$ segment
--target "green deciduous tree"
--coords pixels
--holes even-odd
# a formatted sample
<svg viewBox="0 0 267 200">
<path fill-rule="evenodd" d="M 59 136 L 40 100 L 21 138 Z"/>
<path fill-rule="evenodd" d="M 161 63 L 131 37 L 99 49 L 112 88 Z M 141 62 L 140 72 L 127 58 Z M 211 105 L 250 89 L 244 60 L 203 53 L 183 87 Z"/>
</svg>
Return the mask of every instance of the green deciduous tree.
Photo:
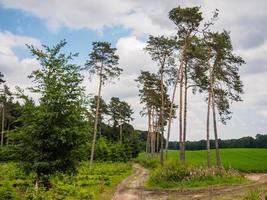
<svg viewBox="0 0 267 200">
<path fill-rule="evenodd" d="M 122 142 L 123 138 L 123 125 L 133 120 L 132 115 L 134 113 L 130 106 L 127 102 L 123 101 L 122 101 L 117 97 L 112 97 L 110 102 L 109 105 L 109 113 L 113 122 L 113 127 L 115 127 L 119 126 L 120 137 L 119 138 L 120 142 Z"/>
<path fill-rule="evenodd" d="M 122 70 L 122 69 L 118 67 L 119 56 L 117 55 L 116 54 L 116 48 L 112 48 L 110 43 L 106 42 L 93 42 L 93 47 L 92 51 L 89 55 L 89 59 L 87 61 L 85 65 L 90 74 L 95 74 L 97 75 L 99 79 L 98 91 L 97 98 L 98 96 L 97 102 L 94 126 L 94 130 L 91 150 L 90 163 L 90 167 L 92 167 L 93 160 L 94 156 L 94 151 L 95 147 L 97 130 L 99 111 L 100 100 L 102 87 L 106 82 L 108 80 L 110 80 L 117 77 L 121 74 Z"/>
<path fill-rule="evenodd" d="M 29 77 L 33 80 L 35 86 L 31 88 L 32 92 L 37 93 L 40 97 L 38 105 L 34 105 L 33 101 L 28 98 L 24 95 L 19 96 L 24 99 L 24 103 L 22 111 L 22 115 L 18 120 L 24 125 L 15 130 L 12 134 L 12 140 L 15 155 L 21 162 L 24 168 L 28 171 L 33 171 L 37 173 L 36 185 L 38 186 L 39 179 L 46 175 L 59 171 L 65 171 L 69 169 L 74 169 L 76 165 L 82 158 L 81 152 L 84 152 L 88 130 L 88 125 L 84 120 L 85 116 L 84 99 L 84 89 L 81 85 L 83 78 L 80 73 L 81 67 L 69 62 L 78 54 L 67 54 L 61 53 L 62 48 L 67 44 L 64 40 L 52 47 L 44 46 L 42 50 L 38 49 L 33 46 L 28 46 L 32 54 L 39 62 L 42 68 L 33 71 Z"/>
</svg>

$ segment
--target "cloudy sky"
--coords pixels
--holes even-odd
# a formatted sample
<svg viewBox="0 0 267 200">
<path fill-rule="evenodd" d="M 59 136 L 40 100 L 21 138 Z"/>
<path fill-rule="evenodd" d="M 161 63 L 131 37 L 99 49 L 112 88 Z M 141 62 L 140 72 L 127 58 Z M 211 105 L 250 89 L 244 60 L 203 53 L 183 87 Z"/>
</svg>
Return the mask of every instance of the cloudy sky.
<svg viewBox="0 0 267 200">
<path fill-rule="evenodd" d="M 118 96 L 131 104 L 135 111 L 133 124 L 139 129 L 146 129 L 147 119 L 138 116 L 142 107 L 139 103 L 137 84 L 133 81 L 142 70 L 156 71 L 157 67 L 143 50 L 147 38 L 149 34 L 157 35 L 162 34 L 170 35 L 175 34 L 174 26 L 168 18 L 169 10 L 177 6 L 200 6 L 204 16 L 207 20 L 216 8 L 220 11 L 219 19 L 216 23 L 215 29 L 220 31 L 224 29 L 231 31 L 231 36 L 234 47 L 236 53 L 244 58 L 247 64 L 242 66 L 240 71 L 244 86 L 243 102 L 232 105 L 232 120 L 225 125 L 219 125 L 219 134 L 221 138 L 236 138 L 246 136 L 254 136 L 258 133 L 267 133 L 267 11 L 267 0 L 261 0 L 168 0 L 63 0 L 0 0 L 0 70 L 5 76 L 8 85 L 12 88 L 17 85 L 24 88 L 30 86 L 31 82 L 27 77 L 33 70 L 39 67 L 38 62 L 32 57 L 24 44 L 32 44 L 36 46 L 43 44 L 52 45 L 64 38 L 69 42 L 65 51 L 80 52 L 80 57 L 74 61 L 78 64 L 83 65 L 91 48 L 91 42 L 96 41 L 109 41 L 117 48 L 120 59 L 120 65 L 124 70 L 120 80 L 105 87 L 103 91 L 103 96 L 107 101 L 112 96 Z M 205 137 L 205 122 L 206 106 L 203 95 L 191 95 L 189 100 L 188 127 L 188 139 L 197 140 Z M 84 83 L 87 87 L 87 93 L 95 93 L 97 84 L 94 78 L 90 83 L 87 78 Z M 170 139 L 178 140 L 178 121 L 175 119 Z"/>
</svg>

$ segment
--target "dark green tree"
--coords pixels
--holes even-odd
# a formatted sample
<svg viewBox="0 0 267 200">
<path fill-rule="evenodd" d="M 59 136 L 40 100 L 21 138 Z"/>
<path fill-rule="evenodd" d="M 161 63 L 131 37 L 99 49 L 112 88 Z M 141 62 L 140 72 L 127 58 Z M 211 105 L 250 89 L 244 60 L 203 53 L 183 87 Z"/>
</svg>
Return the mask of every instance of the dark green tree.
<svg viewBox="0 0 267 200">
<path fill-rule="evenodd" d="M 47 175 L 60 171 L 66 171 L 70 169 L 75 169 L 76 164 L 83 158 L 80 152 L 84 152 L 88 130 L 88 125 L 85 121 L 84 94 L 84 87 L 81 86 L 83 79 L 80 73 L 81 67 L 69 62 L 78 54 L 66 54 L 61 52 L 62 48 L 66 45 L 66 41 L 64 40 L 52 47 L 44 46 L 42 50 L 28 44 L 28 46 L 32 54 L 40 62 L 41 68 L 33 71 L 29 77 L 33 80 L 35 86 L 31 88 L 31 91 L 40 95 L 39 104 L 35 105 L 31 100 L 24 95 L 20 95 L 25 101 L 22 112 L 22 116 L 18 120 L 24 125 L 18 128 L 12 133 L 15 155 L 21 163 L 25 170 L 36 172 L 37 176 L 36 181 L 38 187 L 39 180 Z"/>
<path fill-rule="evenodd" d="M 89 55 L 89 59 L 87 61 L 85 65 L 87 70 L 88 70 L 91 75 L 95 74 L 97 75 L 99 79 L 98 91 L 97 98 L 98 96 L 97 102 L 94 126 L 94 130 L 91 150 L 90 163 L 90 169 L 92 166 L 93 160 L 96 140 L 97 128 L 98 123 L 99 109 L 101 93 L 102 85 L 103 85 L 109 80 L 119 77 L 122 71 L 122 69 L 118 67 L 119 56 L 117 55 L 116 54 L 116 48 L 112 48 L 110 43 L 106 42 L 93 42 L 93 47 L 92 51 Z"/>
<path fill-rule="evenodd" d="M 109 105 L 109 113 L 113 122 L 113 127 L 115 127 L 119 126 L 120 137 L 119 138 L 120 142 L 122 142 L 123 138 L 123 125 L 127 124 L 131 121 L 133 120 L 132 115 L 134 113 L 130 106 L 127 102 L 123 101 L 122 101 L 117 97 L 112 97 L 110 102 Z"/>
</svg>

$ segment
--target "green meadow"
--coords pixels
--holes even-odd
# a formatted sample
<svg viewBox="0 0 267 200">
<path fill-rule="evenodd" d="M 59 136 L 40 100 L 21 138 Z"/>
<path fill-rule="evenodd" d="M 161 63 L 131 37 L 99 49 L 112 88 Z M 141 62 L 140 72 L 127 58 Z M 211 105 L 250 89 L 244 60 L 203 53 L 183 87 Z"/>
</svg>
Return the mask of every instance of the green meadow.
<svg viewBox="0 0 267 200">
<path fill-rule="evenodd" d="M 224 167 L 226 169 L 230 168 L 238 170 L 242 172 L 267 172 L 267 149 L 245 148 L 236 148 L 232 149 L 228 148 L 230 149 L 220 149 L 222 163 Z M 207 151 L 205 150 L 198 150 L 196 151 L 186 151 L 186 161 L 188 164 L 199 165 L 206 165 L 206 159 Z M 179 151 L 171 150 L 169 151 L 168 152 L 168 160 L 178 160 L 179 158 Z M 214 166 L 216 157 L 215 154 L 215 150 L 211 150 L 212 160 Z M 139 158 L 141 158 L 145 156 L 145 154 L 141 154 L 140 153 Z"/>
</svg>

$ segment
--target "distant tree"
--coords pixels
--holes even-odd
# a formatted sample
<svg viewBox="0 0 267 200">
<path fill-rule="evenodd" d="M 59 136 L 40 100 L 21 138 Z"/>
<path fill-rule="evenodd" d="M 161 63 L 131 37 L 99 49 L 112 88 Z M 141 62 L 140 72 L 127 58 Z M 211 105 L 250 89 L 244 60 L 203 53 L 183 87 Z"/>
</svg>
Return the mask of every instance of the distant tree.
<svg viewBox="0 0 267 200">
<path fill-rule="evenodd" d="M 62 48 L 66 45 L 66 41 L 64 40 L 52 47 L 43 46 L 43 50 L 38 49 L 33 46 L 28 46 L 31 52 L 37 59 L 40 62 L 41 68 L 33 71 L 29 77 L 33 80 L 35 86 L 31 88 L 31 91 L 40 95 L 39 104 L 34 106 L 34 102 L 21 93 L 20 97 L 24 100 L 22 115 L 18 120 L 24 125 L 13 131 L 12 136 L 13 147 L 15 155 L 26 171 L 33 171 L 37 173 L 36 183 L 37 189 L 40 179 L 58 171 L 66 171 L 70 169 L 75 169 L 76 164 L 82 159 L 81 151 L 82 153 L 86 144 L 86 134 L 88 131 L 88 125 L 84 120 L 85 111 L 84 102 L 84 87 L 81 86 L 83 79 L 80 73 L 81 67 L 69 62 L 78 54 L 65 54 L 61 52 Z"/>
<path fill-rule="evenodd" d="M 163 135 L 162 134 L 160 138 L 160 127 L 163 121 L 164 127 L 167 123 L 166 120 L 169 114 L 171 107 L 171 102 L 167 93 L 167 89 L 165 85 L 163 90 L 164 92 L 164 112 L 165 116 L 161 119 L 161 111 L 160 111 L 162 103 L 161 100 L 161 90 L 160 92 L 161 85 L 161 81 L 158 75 L 151 73 L 147 71 L 141 71 L 141 73 L 136 80 L 138 82 L 139 94 L 141 104 L 146 104 L 141 114 L 142 116 L 147 115 L 148 117 L 148 123 L 147 146 L 147 152 L 149 152 L 153 155 L 156 151 L 157 153 L 160 146 L 159 143 L 159 139 L 162 139 Z M 172 108 L 176 108 L 175 104 Z M 173 114 L 172 116 L 174 116 L 174 112 Z"/>
<path fill-rule="evenodd" d="M 156 37 L 152 36 L 149 36 L 149 40 L 147 41 L 147 45 L 144 49 L 151 55 L 152 59 L 152 60 L 157 61 L 156 62 L 160 68 L 159 70 L 160 82 L 161 105 L 160 110 L 161 126 L 160 130 L 162 135 L 161 140 L 161 148 L 160 153 L 161 151 L 160 162 L 162 166 L 164 161 L 163 158 L 163 154 L 164 128 L 164 110 L 165 105 L 164 100 L 164 93 L 166 93 L 166 91 L 164 91 L 164 84 L 165 80 L 164 79 L 164 75 L 166 75 L 167 67 L 172 66 L 174 58 L 174 53 L 176 45 L 176 40 L 171 38 L 168 38 L 164 36 Z"/>
<path fill-rule="evenodd" d="M 89 59 L 87 60 L 85 65 L 90 74 L 97 74 L 97 75 L 99 79 L 98 91 L 97 98 L 98 96 L 97 102 L 94 126 L 94 130 L 91 150 L 90 163 L 90 169 L 92 166 L 93 160 L 96 140 L 97 128 L 98 123 L 99 109 L 101 93 L 102 85 L 104 85 L 108 79 L 109 80 L 113 79 L 120 76 L 122 69 L 118 67 L 119 56 L 117 55 L 116 54 L 116 48 L 112 48 L 110 43 L 106 42 L 93 42 L 93 47 L 92 51 L 89 55 Z"/>
<path fill-rule="evenodd" d="M 147 152 L 151 152 L 152 156 L 154 154 L 155 150 L 155 142 L 156 138 L 155 136 L 156 132 L 155 127 L 156 129 L 155 122 L 155 110 L 156 110 L 158 106 L 156 106 L 158 101 L 158 99 L 160 96 L 160 89 L 159 84 L 160 86 L 160 80 L 159 80 L 157 75 L 149 72 L 147 71 L 141 71 L 141 73 L 135 81 L 138 83 L 140 102 L 141 104 L 145 104 L 145 108 L 143 109 L 142 116 L 145 115 L 149 116 L 148 117 L 148 124 L 147 145 Z"/>
<path fill-rule="evenodd" d="M 191 36 L 198 32 L 198 28 L 202 19 L 202 14 L 200 11 L 200 7 L 191 7 L 183 8 L 179 7 L 173 8 L 169 13 L 169 18 L 173 21 L 176 26 L 177 30 L 177 35 L 179 39 L 180 57 L 180 64 L 178 72 L 174 89 L 176 89 L 177 82 L 180 81 L 180 89 L 179 112 L 179 136 L 180 146 L 179 144 L 180 152 L 180 160 L 185 162 L 185 152 L 186 130 L 186 110 L 184 113 L 184 123 L 183 120 L 183 108 L 186 109 L 186 104 L 183 104 L 183 93 L 186 101 L 187 95 L 187 79 L 186 75 L 187 67 L 187 54 L 188 48 L 190 44 L 190 40 Z"/>
<path fill-rule="evenodd" d="M 112 97 L 110 102 L 109 105 L 109 111 L 111 118 L 111 119 L 113 122 L 113 127 L 115 127 L 119 126 L 120 137 L 119 138 L 120 142 L 122 142 L 123 138 L 123 125 L 133 120 L 132 116 L 133 112 L 133 111 L 128 103 L 124 101 L 122 101 L 117 97 Z"/>
</svg>

